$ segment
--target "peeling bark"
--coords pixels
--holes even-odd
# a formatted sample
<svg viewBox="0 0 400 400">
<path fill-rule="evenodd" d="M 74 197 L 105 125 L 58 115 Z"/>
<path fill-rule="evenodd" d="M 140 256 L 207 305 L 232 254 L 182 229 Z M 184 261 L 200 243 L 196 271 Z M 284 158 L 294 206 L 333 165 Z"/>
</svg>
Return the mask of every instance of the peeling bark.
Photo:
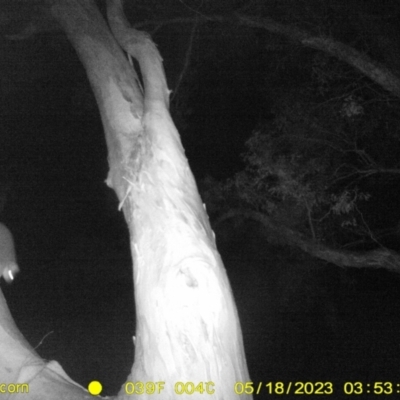
<svg viewBox="0 0 400 400">
<path fill-rule="evenodd" d="M 209 383 L 215 392 L 213 398 L 237 398 L 233 390 L 235 382 L 249 380 L 238 317 L 227 275 L 215 245 L 214 236 L 183 150 L 179 136 L 168 111 L 169 95 L 161 58 L 154 44 L 147 34 L 130 28 L 122 13 L 121 1 L 108 1 L 109 7 L 108 15 L 112 32 L 126 52 L 137 60 L 140 66 L 144 84 L 143 128 L 141 148 L 137 153 L 135 168 L 126 171 L 135 179 L 130 181 L 129 194 L 124 201 L 132 203 L 129 208 L 133 210 L 132 247 L 135 268 L 134 275 L 137 315 L 136 358 L 129 380 L 152 381 L 166 381 L 163 399 L 175 399 L 174 384 L 178 382 Z M 204 394 L 196 393 L 190 397 L 203 398 Z"/>
<path fill-rule="evenodd" d="M 108 16 L 113 35 L 96 7 L 94 0 L 50 0 L 53 14 L 66 33 L 85 68 L 99 107 L 106 137 L 110 170 L 106 182 L 117 194 L 131 233 L 131 247 L 134 263 L 133 274 L 137 323 L 135 361 L 127 381 L 155 382 L 155 391 L 145 390 L 141 398 L 152 398 L 158 392 L 163 400 L 176 399 L 179 394 L 174 384 L 181 382 L 204 389 L 190 395 L 191 399 L 233 399 L 245 396 L 234 393 L 235 383 L 249 381 L 239 320 L 230 285 L 220 256 L 216 248 L 214 235 L 200 197 L 177 131 L 168 110 L 169 96 L 161 56 L 148 35 L 130 28 L 124 16 L 121 0 L 108 1 Z M 30 380 L 33 390 L 29 398 L 70 399 L 87 398 L 87 392 L 71 382 L 56 362 L 44 363 L 37 356 L 32 364 L 21 369 L 22 377 Z M 144 94 L 135 70 L 120 47 L 139 62 L 144 84 Z M 19 366 L 26 357 L 20 342 L 14 356 L 20 356 Z M 117 398 L 133 398 L 123 385 Z M 12 330 L 12 317 L 4 326 Z"/>
</svg>

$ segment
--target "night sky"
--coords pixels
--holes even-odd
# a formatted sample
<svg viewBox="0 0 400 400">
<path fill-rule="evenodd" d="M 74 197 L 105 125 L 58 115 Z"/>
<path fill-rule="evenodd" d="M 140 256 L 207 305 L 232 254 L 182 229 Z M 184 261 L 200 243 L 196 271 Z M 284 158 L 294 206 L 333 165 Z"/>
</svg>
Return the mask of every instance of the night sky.
<svg viewBox="0 0 400 400">
<path fill-rule="evenodd" d="M 130 371 L 133 352 L 132 338 L 135 322 L 128 231 L 115 195 L 104 183 L 108 171 L 106 143 L 96 105 L 83 69 L 73 49 L 61 33 L 44 32 L 24 41 L 11 41 L 2 35 L 0 42 L 1 57 L 0 193 L 5 202 L 0 218 L 14 234 L 21 273 L 12 285 L 1 284 L 18 327 L 30 343 L 44 359 L 57 359 L 72 378 L 83 385 L 95 378 L 104 382 L 105 395 L 116 393 Z M 258 225 L 248 222 L 238 226 L 228 221 L 216 230 L 218 243 L 231 282 L 241 318 L 250 373 L 254 381 L 335 381 L 341 389 L 345 381 L 369 382 L 395 380 L 400 350 L 397 339 L 400 333 L 398 277 L 383 270 L 376 271 L 343 269 L 317 261 L 299 251 L 268 243 L 268 237 Z M 297 65 L 308 65 L 314 53 L 260 30 L 209 22 L 199 26 L 195 34 L 189 67 L 171 105 L 172 114 L 180 131 L 190 165 L 199 184 L 207 175 L 222 180 L 231 177 L 245 166 L 241 155 L 245 150 L 245 142 L 260 124 L 274 120 L 273 105 L 278 93 L 302 85 L 311 75 Z M 162 54 L 170 89 L 175 90 L 185 61 L 192 24 L 172 25 L 157 30 L 153 38 Z M 397 180 L 389 186 L 368 184 L 386 195 L 365 209 L 372 214 L 379 204 L 388 211 L 377 218 L 376 226 L 393 231 L 399 219 Z M 192 10 L 179 4 L 174 11 L 187 17 Z M 350 41 L 351 31 L 345 20 L 342 26 L 349 31 L 336 39 Z M 284 15 L 282 7 L 275 16 L 291 22 L 292 15 Z M 398 236 L 391 235 L 389 242 L 396 251 Z M 366 28 L 358 26 L 358 37 L 361 42 Z M 141 8 L 137 18 L 147 18 L 146 12 Z M 387 13 L 397 14 L 400 7 L 395 7 Z M 376 1 L 366 2 L 374 9 Z"/>
</svg>

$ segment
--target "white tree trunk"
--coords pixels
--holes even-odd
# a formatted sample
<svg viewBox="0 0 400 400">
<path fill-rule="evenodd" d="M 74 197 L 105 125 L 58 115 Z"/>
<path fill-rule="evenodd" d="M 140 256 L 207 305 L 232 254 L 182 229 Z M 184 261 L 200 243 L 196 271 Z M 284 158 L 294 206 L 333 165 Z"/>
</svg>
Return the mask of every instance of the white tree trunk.
<svg viewBox="0 0 400 400">
<path fill-rule="evenodd" d="M 108 1 L 108 16 L 114 37 L 97 9 L 93 0 L 54 0 L 52 10 L 75 48 L 86 70 L 99 106 L 108 145 L 110 170 L 106 183 L 116 191 L 129 226 L 134 264 L 134 279 L 137 322 L 135 361 L 126 385 L 120 391 L 118 398 L 131 398 L 134 389 L 141 399 L 152 398 L 158 392 L 163 400 L 176 399 L 187 383 L 186 390 L 197 389 L 190 397 L 194 399 L 214 398 L 227 400 L 244 396 L 235 393 L 235 383 L 249 381 L 238 315 L 225 269 L 215 245 L 215 239 L 181 144 L 180 138 L 168 111 L 169 94 L 160 55 L 152 41 L 146 34 L 130 29 L 123 13 L 120 0 Z M 55 362 L 39 367 L 34 379 L 38 382 L 52 380 L 51 371 L 57 370 Z M 141 90 L 136 73 L 119 46 L 138 60 L 144 83 L 144 95 Z M 145 382 L 144 394 L 140 394 L 140 386 L 129 383 Z M 64 399 L 56 389 L 50 398 Z M 49 387 L 42 387 L 50 397 Z"/>
</svg>

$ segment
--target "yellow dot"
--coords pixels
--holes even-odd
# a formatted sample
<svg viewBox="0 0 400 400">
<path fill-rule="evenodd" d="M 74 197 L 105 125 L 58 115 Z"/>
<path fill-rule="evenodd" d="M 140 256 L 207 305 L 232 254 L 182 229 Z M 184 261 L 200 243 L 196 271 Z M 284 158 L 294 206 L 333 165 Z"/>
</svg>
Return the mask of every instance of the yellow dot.
<svg viewBox="0 0 400 400">
<path fill-rule="evenodd" d="M 88 386 L 88 390 L 90 394 L 94 395 L 98 395 L 100 394 L 102 390 L 102 386 L 100 382 L 96 381 L 92 381 Z"/>
</svg>

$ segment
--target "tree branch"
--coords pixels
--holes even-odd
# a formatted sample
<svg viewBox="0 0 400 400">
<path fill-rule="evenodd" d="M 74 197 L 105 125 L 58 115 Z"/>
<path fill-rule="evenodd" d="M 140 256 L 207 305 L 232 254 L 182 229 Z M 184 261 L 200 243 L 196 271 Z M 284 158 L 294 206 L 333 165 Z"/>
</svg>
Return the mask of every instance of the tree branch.
<svg viewBox="0 0 400 400">
<path fill-rule="evenodd" d="M 279 23 L 270 18 L 259 18 L 236 13 L 235 17 L 239 24 L 251 27 L 264 29 L 272 33 L 282 35 L 292 41 L 328 54 L 345 62 L 355 68 L 364 75 L 397 97 L 400 97 L 400 78 L 386 67 L 359 51 L 350 46 L 327 37 L 321 36 L 314 36 L 306 31 L 300 29 L 296 27 Z M 146 21 L 135 25 L 136 28 L 151 25 L 161 26 L 174 23 L 190 23 L 194 18 L 175 18 L 170 20 L 154 21 Z M 203 21 L 226 22 L 232 22 L 232 18 L 221 16 L 209 16 L 201 18 Z"/>
<path fill-rule="evenodd" d="M 303 30 L 292 26 L 279 23 L 269 18 L 257 18 L 239 14 L 235 14 L 240 24 L 248 26 L 265 29 L 273 33 L 283 35 L 292 41 L 297 42 L 307 47 L 322 51 L 343 61 L 351 65 L 363 74 L 396 96 L 400 98 L 400 78 L 393 73 L 387 68 L 356 49 L 327 37 L 319 36 L 314 36 Z"/>
<path fill-rule="evenodd" d="M 386 248 L 382 248 L 364 252 L 359 252 L 335 249 L 310 240 L 300 233 L 286 227 L 277 224 L 270 218 L 264 214 L 255 211 L 240 209 L 233 209 L 220 216 L 213 225 L 215 227 L 227 219 L 240 217 L 257 221 L 263 225 L 267 230 L 273 241 L 299 248 L 314 257 L 327 261 L 340 267 L 367 268 L 384 268 L 393 272 L 400 273 L 400 255 L 397 253 Z"/>
<path fill-rule="evenodd" d="M 234 18 L 239 24 L 251 27 L 264 29 L 272 33 L 282 35 L 292 41 L 314 49 L 322 51 L 343 61 L 351 65 L 362 73 L 397 97 L 400 97 L 400 78 L 386 67 L 359 51 L 350 46 L 327 37 L 321 36 L 314 36 L 306 31 L 290 25 L 287 25 L 277 22 L 270 18 L 261 18 L 245 15 L 241 13 L 236 13 Z M 158 29 L 163 26 L 171 24 L 184 23 L 192 23 L 196 20 L 201 21 L 211 21 L 223 23 L 228 22 L 232 23 L 232 17 L 220 15 L 208 16 L 203 15 L 200 17 L 183 17 L 161 20 L 148 20 L 131 25 L 135 28 L 139 29 L 150 26 L 156 26 Z M 44 30 L 48 30 L 48 24 L 43 24 L 41 20 L 35 20 L 30 17 L 26 19 L 28 24 L 21 32 L 8 35 L 9 39 L 19 40 L 29 38 L 33 34 Z"/>
<path fill-rule="evenodd" d="M 188 48 L 186 52 L 185 62 L 177 83 L 175 89 L 171 98 L 171 102 L 173 101 L 177 94 L 182 81 L 184 76 L 187 71 L 190 64 L 190 57 L 191 57 L 194 38 L 198 23 L 198 19 L 196 19 L 194 24 L 193 25 L 191 33 L 189 40 L 189 44 Z"/>
</svg>

